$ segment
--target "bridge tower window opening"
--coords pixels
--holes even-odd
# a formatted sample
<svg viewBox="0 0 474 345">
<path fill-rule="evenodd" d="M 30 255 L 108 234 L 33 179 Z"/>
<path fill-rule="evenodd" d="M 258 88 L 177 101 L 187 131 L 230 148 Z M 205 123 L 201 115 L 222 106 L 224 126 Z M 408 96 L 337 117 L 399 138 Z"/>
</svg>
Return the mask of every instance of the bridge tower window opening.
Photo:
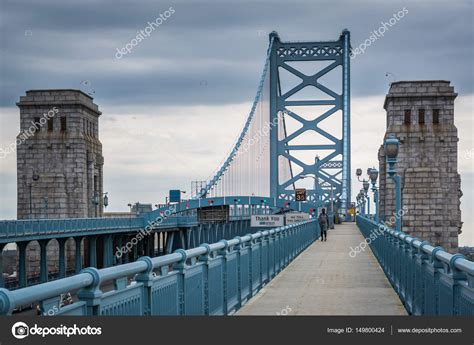
<svg viewBox="0 0 474 345">
<path fill-rule="evenodd" d="M 48 118 L 47 123 L 47 128 L 49 132 L 53 131 L 54 126 L 53 119 L 54 118 Z"/>
<path fill-rule="evenodd" d="M 439 109 L 433 109 L 433 121 L 432 119 L 433 124 L 439 124 L 440 122 Z"/>
<path fill-rule="evenodd" d="M 409 109 L 405 110 L 404 119 L 404 124 L 407 125 L 411 124 L 411 111 L 412 110 Z"/>
<path fill-rule="evenodd" d="M 60 120 L 60 128 L 61 132 L 66 132 L 67 130 L 67 121 L 66 117 L 61 117 Z"/>
<path fill-rule="evenodd" d="M 418 124 L 423 125 L 425 124 L 425 110 L 423 109 L 419 109 L 418 112 Z"/>
<path fill-rule="evenodd" d="M 40 117 L 34 117 L 34 123 L 36 124 L 40 124 Z M 35 132 L 35 133 L 41 131 L 41 126 L 38 126 L 38 127 Z"/>
</svg>

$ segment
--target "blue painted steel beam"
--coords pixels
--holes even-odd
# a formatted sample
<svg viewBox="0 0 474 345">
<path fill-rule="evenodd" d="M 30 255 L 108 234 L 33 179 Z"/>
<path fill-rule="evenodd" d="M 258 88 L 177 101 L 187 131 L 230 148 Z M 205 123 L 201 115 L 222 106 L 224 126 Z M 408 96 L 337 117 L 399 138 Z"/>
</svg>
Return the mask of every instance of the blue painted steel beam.
<svg viewBox="0 0 474 345">
<path fill-rule="evenodd" d="M 350 35 L 348 30 L 344 30 L 338 41 L 316 42 L 281 42 L 276 31 L 270 34 L 271 47 L 270 66 L 270 123 L 277 123 L 280 114 L 285 114 L 300 122 L 302 127 L 281 140 L 278 137 L 279 130 L 278 126 L 272 126 L 270 133 L 270 189 L 272 197 L 292 200 L 294 191 L 289 190 L 302 175 L 313 175 L 334 186 L 342 203 L 341 212 L 345 213 L 350 201 L 350 181 L 348 173 L 350 169 L 350 63 Z M 339 111 L 342 110 L 342 139 L 338 139 L 334 136 L 318 127 L 318 123 Z M 342 66 L 342 91 L 341 95 L 318 82 L 317 80 L 339 66 Z M 318 106 L 321 105 L 334 105 L 328 111 L 313 120 L 306 120 L 295 111 L 287 109 L 288 106 Z M 331 154 L 323 158 L 319 164 L 306 164 L 292 155 L 293 150 L 313 152 L 319 150 L 333 150 Z M 288 143 L 307 131 L 315 131 L 335 144 L 319 144 L 293 145 Z M 313 86 L 334 99 L 330 100 L 314 99 L 306 100 L 288 100 L 289 97 L 296 94 L 307 86 Z M 298 61 L 323 61 L 331 61 L 330 64 L 311 75 L 307 75 L 294 66 L 290 66 L 287 62 Z M 278 162 L 280 156 L 285 157 L 288 161 L 301 167 L 302 171 L 298 175 L 293 175 L 285 181 L 280 181 L 280 175 Z M 279 72 L 281 68 L 301 79 L 300 83 L 283 94 L 280 91 Z M 320 169 L 325 165 L 330 165 L 331 169 L 338 169 L 342 175 L 341 179 L 335 177 L 337 173 L 328 178 Z M 307 190 L 307 195 L 317 195 L 317 187 L 313 190 Z M 338 155 L 342 155 L 342 161 L 330 162 Z"/>
</svg>

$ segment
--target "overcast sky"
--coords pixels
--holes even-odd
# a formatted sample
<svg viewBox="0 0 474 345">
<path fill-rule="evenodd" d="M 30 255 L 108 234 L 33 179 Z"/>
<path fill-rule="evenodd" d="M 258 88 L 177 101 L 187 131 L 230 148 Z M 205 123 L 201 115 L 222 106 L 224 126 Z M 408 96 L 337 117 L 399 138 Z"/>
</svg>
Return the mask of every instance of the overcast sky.
<svg viewBox="0 0 474 345">
<path fill-rule="evenodd" d="M 408 13 L 352 62 L 352 167 L 377 166 L 376 153 L 385 129 L 384 96 L 391 80 L 441 79 L 450 80 L 459 94 L 456 104 L 456 123 L 459 129 L 459 169 L 462 175 L 464 232 L 460 241 L 474 245 L 473 216 L 474 163 L 473 140 L 473 8 L 472 1 L 335 1 L 126 1 L 120 0 L 42 1 L 1 0 L 0 14 L 1 44 L 0 145 L 5 146 L 14 140 L 19 128 L 19 112 L 14 103 L 29 89 L 72 88 L 94 93 L 94 100 L 102 111 L 100 135 L 105 159 L 105 189 L 110 194 L 110 210 L 127 210 L 127 203 L 138 201 L 154 203 L 162 202 L 169 188 L 190 189 L 190 180 L 206 178 L 223 159 L 238 135 L 254 97 L 268 42 L 268 33 L 276 29 L 283 41 L 300 40 L 336 40 L 344 27 L 351 31 L 352 47 L 356 47 L 404 7 Z M 14 218 L 16 214 L 16 161 L 13 154 L 0 161 L 0 218 Z M 175 12 L 146 38 L 120 59 L 116 58 L 116 49 L 124 47 L 141 30 L 171 7 Z M 81 85 L 87 79 L 89 86 Z"/>
</svg>

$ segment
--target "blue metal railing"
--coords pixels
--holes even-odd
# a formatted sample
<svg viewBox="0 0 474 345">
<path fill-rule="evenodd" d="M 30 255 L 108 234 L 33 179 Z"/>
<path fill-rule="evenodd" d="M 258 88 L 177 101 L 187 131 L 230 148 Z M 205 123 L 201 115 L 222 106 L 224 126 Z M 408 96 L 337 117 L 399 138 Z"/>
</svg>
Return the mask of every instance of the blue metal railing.
<svg viewBox="0 0 474 345">
<path fill-rule="evenodd" d="M 153 258 L 143 256 L 135 262 L 105 269 L 87 268 L 74 276 L 12 291 L 0 288 L 0 315 L 8 315 L 16 308 L 38 302 L 44 315 L 226 315 L 236 310 L 275 276 L 320 235 L 319 227 L 316 220 L 310 220 L 305 222 L 265 231 L 201 246 L 187 250 L 179 249 L 171 254 Z M 61 294 L 77 291 L 78 301 L 64 307 L 60 306 Z M 105 292 L 100 288 L 113 282 L 113 290 Z"/>
<path fill-rule="evenodd" d="M 140 229 L 144 228 L 146 224 L 143 218 L 134 217 L 132 218 L 84 218 L 52 219 L 22 220 L 0 221 L 0 243 L 6 243 L 30 237 L 39 238 L 59 237 L 62 235 L 67 236 L 80 234 L 85 235 L 89 234 L 128 231 L 135 229 Z"/>
<path fill-rule="evenodd" d="M 465 259 L 463 255 L 446 253 L 441 247 L 434 247 L 425 242 L 401 232 L 395 231 L 362 216 L 357 216 L 357 223 L 361 231 L 366 238 L 374 254 L 378 260 L 386 275 L 409 313 L 415 315 L 474 315 L 474 262 Z"/>
<path fill-rule="evenodd" d="M 85 218 L 51 219 L 11 220 L 0 221 L 0 244 L 22 241 L 27 241 L 65 237 L 86 236 L 106 234 L 114 234 L 120 232 L 131 232 L 141 230 L 149 226 L 156 230 L 162 230 L 177 227 L 189 227 L 198 225 L 197 215 L 188 213 L 203 207 L 229 205 L 230 209 L 230 220 L 249 219 L 251 214 L 269 214 L 273 208 L 292 210 L 303 212 L 308 212 L 313 208 L 311 204 L 304 202 L 297 202 L 287 203 L 283 200 L 265 197 L 250 196 L 228 196 L 184 201 L 178 204 L 167 205 L 148 213 L 144 213 L 137 217 L 123 218 Z"/>
</svg>

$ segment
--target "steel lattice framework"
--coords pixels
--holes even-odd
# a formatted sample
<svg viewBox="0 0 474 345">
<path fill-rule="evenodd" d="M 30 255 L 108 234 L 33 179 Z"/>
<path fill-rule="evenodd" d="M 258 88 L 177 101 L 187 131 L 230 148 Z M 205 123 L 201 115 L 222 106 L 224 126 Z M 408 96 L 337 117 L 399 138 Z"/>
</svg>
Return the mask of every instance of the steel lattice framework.
<svg viewBox="0 0 474 345">
<path fill-rule="evenodd" d="M 340 213 L 345 213 L 350 200 L 350 84 L 349 70 L 350 50 L 350 32 L 344 29 L 338 41 L 316 42 L 281 42 L 276 32 L 271 32 L 269 45 L 256 96 L 244 126 L 229 155 L 210 178 L 195 198 L 238 195 L 260 195 L 284 200 L 289 202 L 294 200 L 295 191 L 302 177 L 313 177 L 314 183 L 307 191 L 308 201 L 316 207 L 335 200 Z M 282 70 L 300 80 L 298 84 L 286 91 L 282 91 L 285 84 L 281 79 Z M 319 66 L 309 73 L 294 63 L 324 63 L 324 67 Z M 341 76 L 336 79 L 334 86 L 328 85 L 323 79 L 330 75 L 334 76 L 334 69 L 341 70 Z M 321 94 L 301 100 L 298 96 L 309 88 L 315 89 Z M 338 118 L 342 119 L 324 130 L 321 122 Z M 293 132 L 288 126 L 288 121 L 297 122 L 300 127 Z M 301 114 L 301 108 L 310 108 L 310 119 Z M 320 136 L 316 139 L 304 138 L 309 131 Z M 302 153 L 310 157 L 310 162 L 297 157 Z M 321 106 L 330 107 L 318 115 Z"/>
<path fill-rule="evenodd" d="M 338 41 L 318 42 L 281 42 L 276 31 L 270 34 L 271 47 L 270 64 L 270 122 L 279 124 L 271 128 L 270 139 L 270 196 L 290 200 L 294 199 L 294 184 L 305 175 L 311 175 L 315 177 L 314 189 L 306 191 L 310 201 L 316 202 L 319 194 L 322 201 L 328 201 L 331 196 L 340 202 L 340 212 L 345 213 L 350 200 L 350 100 L 350 32 L 344 29 Z M 342 110 L 342 138 L 338 138 L 319 126 L 320 122 L 334 115 L 338 110 Z M 320 78 L 326 75 L 338 66 L 342 66 L 342 93 L 338 93 L 319 82 Z M 310 144 L 294 145 L 290 142 L 308 131 L 314 131 L 331 142 L 331 144 L 323 144 L 316 142 Z M 312 61 L 328 61 L 329 65 L 308 76 L 290 62 L 310 62 Z M 298 100 L 288 100 L 309 85 L 325 93 L 330 99 L 316 97 L 312 99 Z M 300 83 L 286 92 L 281 92 L 281 81 L 280 76 L 281 68 L 301 79 Z M 307 119 L 300 115 L 297 110 L 289 110 L 300 107 L 316 107 L 322 105 L 331 106 L 331 108 L 312 119 Z M 279 127 L 286 117 L 290 117 L 300 123 L 301 127 L 292 133 L 279 138 Z M 309 164 L 302 161 L 295 156 L 294 151 L 303 151 L 314 152 L 323 151 L 332 151 Z M 282 179 L 281 159 L 289 161 L 291 166 L 298 166 L 302 171 L 295 173 L 293 168 L 290 177 Z"/>
</svg>

